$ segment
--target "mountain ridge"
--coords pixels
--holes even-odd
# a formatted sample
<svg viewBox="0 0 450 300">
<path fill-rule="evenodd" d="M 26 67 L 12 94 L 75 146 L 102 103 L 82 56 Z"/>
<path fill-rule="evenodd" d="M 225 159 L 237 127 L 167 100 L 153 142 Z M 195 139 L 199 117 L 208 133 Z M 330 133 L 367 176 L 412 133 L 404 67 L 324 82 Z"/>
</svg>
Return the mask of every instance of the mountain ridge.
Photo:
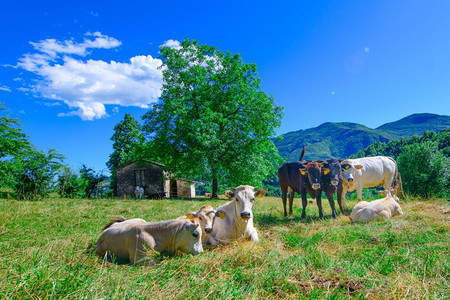
<svg viewBox="0 0 450 300">
<path fill-rule="evenodd" d="M 303 145 L 305 145 L 307 150 L 305 158 L 313 160 L 322 159 L 333 157 L 338 158 L 346 158 L 357 152 L 378 141 L 386 143 L 392 140 L 398 140 L 415 135 L 422 135 L 425 130 L 438 132 L 446 128 L 450 128 L 450 116 L 425 113 L 416 113 L 408 116 L 396 121 L 386 123 L 374 129 L 361 124 L 349 122 L 325 122 L 316 127 L 289 132 L 272 139 L 280 154 L 287 161 L 294 161 L 299 159 Z"/>
</svg>

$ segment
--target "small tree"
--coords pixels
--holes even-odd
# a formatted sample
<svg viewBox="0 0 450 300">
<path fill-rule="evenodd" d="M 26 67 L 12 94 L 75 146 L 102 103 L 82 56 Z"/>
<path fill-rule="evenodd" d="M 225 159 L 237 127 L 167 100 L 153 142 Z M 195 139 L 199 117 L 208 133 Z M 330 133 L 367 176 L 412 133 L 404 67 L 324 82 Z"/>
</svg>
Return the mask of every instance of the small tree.
<svg viewBox="0 0 450 300">
<path fill-rule="evenodd" d="M 450 179 L 450 158 L 444 156 L 443 152 L 438 150 L 438 142 L 427 141 L 422 143 L 415 143 L 404 147 L 397 160 L 400 171 L 402 175 L 403 185 L 406 192 L 414 195 L 426 197 L 434 196 L 441 196 L 445 197 L 450 195 L 449 185 Z"/>
<path fill-rule="evenodd" d="M 213 47 L 201 45 L 196 41 L 185 39 L 178 48 L 163 47 L 160 49 L 164 67 L 163 75 L 165 81 L 159 103 L 154 105 L 144 116 L 144 130 L 151 140 L 151 157 L 164 163 L 177 175 L 212 181 L 212 193 L 215 198 L 218 193 L 218 182 L 220 178 L 233 185 L 244 184 L 258 185 L 270 174 L 274 172 L 274 166 L 280 162 L 281 158 L 271 139 L 281 122 L 282 108 L 274 104 L 273 98 L 260 90 L 260 81 L 255 64 L 243 63 L 241 55 L 228 52 L 224 53 Z"/>
<path fill-rule="evenodd" d="M 80 178 L 84 181 L 83 185 L 84 189 L 84 197 L 90 198 L 93 197 L 98 197 L 103 186 L 104 186 L 104 182 L 107 178 L 102 171 L 96 172 L 91 168 L 84 164 L 81 165 L 80 172 Z"/>
<path fill-rule="evenodd" d="M 131 159 L 131 154 L 134 148 L 144 143 L 143 135 L 141 132 L 141 126 L 130 114 L 126 113 L 123 121 L 114 126 L 114 133 L 111 139 L 113 142 L 113 152 L 110 156 L 107 165 L 111 173 L 111 183 L 114 194 L 117 194 L 116 172 L 117 168 L 126 163 Z"/>
<path fill-rule="evenodd" d="M 14 159 L 12 164 L 13 168 L 12 173 L 15 179 L 14 184 L 14 189 L 19 199 L 25 199 L 29 200 L 38 199 L 47 195 L 53 188 L 58 170 L 62 167 L 62 163 L 64 156 L 58 153 L 54 149 L 50 149 L 47 153 L 33 149 L 26 152 L 21 156 Z"/>
<path fill-rule="evenodd" d="M 85 196 L 86 192 L 86 188 L 88 184 L 86 180 L 82 179 L 78 174 L 78 173 L 67 166 L 64 166 L 60 172 L 58 179 L 58 186 L 61 197 L 76 198 L 81 198 Z"/>
</svg>

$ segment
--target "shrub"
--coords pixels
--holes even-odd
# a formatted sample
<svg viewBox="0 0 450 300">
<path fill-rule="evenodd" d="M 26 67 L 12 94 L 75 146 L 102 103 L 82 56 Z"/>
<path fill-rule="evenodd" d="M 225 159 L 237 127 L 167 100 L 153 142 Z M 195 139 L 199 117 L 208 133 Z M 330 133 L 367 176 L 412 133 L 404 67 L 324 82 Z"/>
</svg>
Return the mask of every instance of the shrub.
<svg viewBox="0 0 450 300">
<path fill-rule="evenodd" d="M 427 142 L 411 144 L 403 147 L 402 151 L 397 160 L 400 171 L 402 175 L 403 185 L 406 192 L 418 196 L 422 196 L 428 198 L 432 196 L 445 197 L 450 196 L 450 188 L 449 184 L 450 178 L 450 159 L 443 154 L 442 151 L 439 151 L 437 142 L 427 141 Z"/>
</svg>

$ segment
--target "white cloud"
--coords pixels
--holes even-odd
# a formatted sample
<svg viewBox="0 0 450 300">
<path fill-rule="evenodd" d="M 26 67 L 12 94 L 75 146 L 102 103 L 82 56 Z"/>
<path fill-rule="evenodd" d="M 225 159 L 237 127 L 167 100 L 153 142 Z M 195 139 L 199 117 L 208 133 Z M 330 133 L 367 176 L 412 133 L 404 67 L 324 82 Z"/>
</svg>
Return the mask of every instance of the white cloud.
<svg viewBox="0 0 450 300">
<path fill-rule="evenodd" d="M 170 39 L 166 41 L 160 46 L 162 47 L 177 48 L 175 49 L 181 48 L 180 42 L 176 40 L 175 40 Z"/>
<path fill-rule="evenodd" d="M 11 92 L 11 90 L 8 86 L 2 85 L 0 87 L 1 92 L 2 91 Z"/>
<path fill-rule="evenodd" d="M 86 34 L 86 37 L 82 43 L 77 43 L 72 40 L 59 41 L 54 39 L 49 39 L 32 44 L 39 53 L 26 54 L 19 59 L 18 66 L 37 75 L 39 79 L 38 83 L 30 87 L 32 91 L 48 99 L 61 100 L 74 110 L 66 113 L 60 113 L 59 116 L 78 116 L 84 120 L 92 120 L 108 116 L 104 105 L 136 106 L 146 108 L 150 104 L 156 102 L 161 93 L 162 81 L 161 61 L 149 55 L 135 56 L 125 63 L 112 61 L 108 62 L 90 59 L 86 60 L 73 58 L 77 55 L 83 57 L 89 54 L 89 49 L 107 49 L 118 47 L 122 42 L 97 32 Z"/>
</svg>

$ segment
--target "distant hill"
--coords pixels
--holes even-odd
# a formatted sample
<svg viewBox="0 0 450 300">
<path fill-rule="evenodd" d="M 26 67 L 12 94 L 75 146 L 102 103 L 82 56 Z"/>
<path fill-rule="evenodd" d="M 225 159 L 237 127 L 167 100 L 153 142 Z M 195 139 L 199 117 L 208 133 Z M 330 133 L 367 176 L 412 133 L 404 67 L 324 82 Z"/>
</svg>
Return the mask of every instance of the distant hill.
<svg viewBox="0 0 450 300">
<path fill-rule="evenodd" d="M 283 134 L 281 140 L 274 139 L 274 142 L 280 153 L 288 161 L 294 161 L 299 159 L 303 145 L 306 145 L 306 151 L 305 159 L 309 159 L 313 160 L 333 157 L 338 158 L 346 158 L 355 153 L 378 141 L 386 143 L 392 140 L 397 140 L 415 135 L 422 135 L 425 130 L 438 132 L 446 128 L 450 128 L 450 116 L 445 116 L 423 113 L 425 114 L 414 114 L 397 121 L 385 124 L 375 129 L 371 129 L 363 125 L 348 122 L 338 123 L 324 123 L 317 127 L 304 130 L 300 130 Z"/>
<path fill-rule="evenodd" d="M 449 128 L 450 124 L 450 116 L 441 115 L 425 113 L 419 114 L 414 114 L 401 119 L 397 121 L 385 124 L 377 128 L 377 130 L 380 130 L 398 135 L 402 137 L 409 137 L 415 135 L 422 135 L 424 131 L 432 131 L 439 132 L 444 129 Z"/>
</svg>

